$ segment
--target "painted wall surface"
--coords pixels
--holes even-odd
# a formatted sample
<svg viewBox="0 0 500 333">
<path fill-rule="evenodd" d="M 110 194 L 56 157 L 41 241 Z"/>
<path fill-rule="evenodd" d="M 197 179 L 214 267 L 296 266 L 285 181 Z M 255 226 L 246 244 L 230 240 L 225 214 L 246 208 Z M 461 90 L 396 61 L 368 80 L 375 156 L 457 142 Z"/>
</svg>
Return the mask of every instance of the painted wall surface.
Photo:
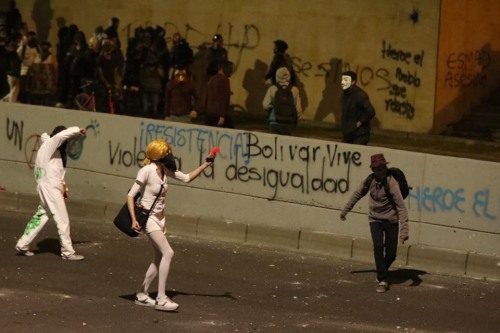
<svg viewBox="0 0 500 333">
<path fill-rule="evenodd" d="M 340 73 L 350 68 L 358 73 L 358 85 L 367 91 L 377 111 L 374 127 L 421 133 L 429 132 L 433 125 L 439 14 L 439 1 L 429 0 L 416 1 L 382 0 L 353 1 L 347 0 L 317 0 L 310 2 L 295 0 L 256 1 L 227 0 L 162 0 L 140 1 L 95 0 L 79 1 L 56 0 L 48 1 L 24 0 L 17 3 L 30 29 L 37 30 L 41 39 L 48 38 L 55 46 L 59 23 L 76 24 L 88 37 L 98 25 L 106 27 L 110 18 L 115 16 L 121 19 L 120 37 L 124 45 L 137 26 L 158 25 L 166 28 L 169 45 L 172 34 L 177 31 L 181 32 L 195 49 L 194 74 L 203 82 L 205 48 L 210 44 L 213 33 L 223 33 L 230 60 L 235 63 L 235 72 L 231 80 L 232 102 L 239 109 L 254 113 L 262 113 L 262 101 L 267 88 L 262 82 L 273 55 L 273 40 L 280 39 L 287 40 L 298 78 L 306 119 L 338 123 L 340 118 Z"/>
<path fill-rule="evenodd" d="M 446 125 L 460 120 L 464 114 L 470 114 L 472 109 L 480 104 L 482 99 L 491 92 L 498 89 L 500 82 L 500 37 L 498 33 L 500 26 L 498 19 L 500 15 L 500 2 L 493 0 L 470 1 L 466 0 L 442 0 L 436 91 L 436 103 L 434 132 L 439 133 L 446 129 Z"/>
<path fill-rule="evenodd" d="M 341 222 L 337 216 L 355 189 L 369 173 L 369 158 L 374 153 L 384 153 L 390 164 L 404 170 L 413 189 L 407 201 L 410 214 L 411 243 L 500 255 L 500 171 L 498 163 L 440 156 L 367 146 L 349 145 L 335 142 L 214 128 L 97 113 L 3 103 L 0 112 L 0 184 L 13 192 L 36 194 L 33 174 L 33 162 L 40 144 L 39 137 L 43 132 L 51 132 L 56 125 L 87 127 L 87 137 L 72 141 L 68 146 L 69 157 L 66 178 L 75 200 L 95 200 L 122 204 L 145 155 L 144 150 L 150 140 L 162 138 L 174 146 L 174 155 L 180 157 L 180 169 L 188 173 L 199 165 L 212 147 L 219 145 L 221 150 L 213 169 L 208 169 L 194 182 L 186 184 L 170 180 L 167 198 L 167 213 L 202 218 L 329 232 L 357 237 L 369 238 L 367 219 L 368 199 L 364 198 L 356 205 L 347 222 Z"/>
</svg>

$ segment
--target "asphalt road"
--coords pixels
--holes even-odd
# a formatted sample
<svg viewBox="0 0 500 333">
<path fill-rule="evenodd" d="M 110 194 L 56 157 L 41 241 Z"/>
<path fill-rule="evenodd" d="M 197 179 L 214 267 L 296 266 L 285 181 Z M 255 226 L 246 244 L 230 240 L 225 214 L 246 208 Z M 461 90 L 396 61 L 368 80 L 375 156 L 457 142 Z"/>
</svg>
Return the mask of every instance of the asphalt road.
<svg viewBox="0 0 500 333">
<path fill-rule="evenodd" d="M 135 305 L 133 299 L 135 291 L 140 285 L 151 255 L 151 247 L 146 237 L 131 239 L 120 234 L 111 223 L 72 219 L 72 236 L 77 252 L 86 256 L 86 260 L 81 262 L 68 262 L 60 259 L 55 227 L 51 220 L 31 248 L 37 253 L 32 257 L 17 256 L 13 248 L 30 215 L 1 211 L 0 216 L 0 302 L 0 332 L 237 332 L 468 332 L 473 333 L 500 332 L 500 283 L 434 275 L 418 270 L 393 270 L 390 290 L 384 294 L 375 293 L 375 274 L 371 266 L 354 262 L 296 254 L 235 244 L 171 236 L 170 241 L 175 253 L 167 286 L 169 296 L 181 306 L 177 312 L 169 313 Z"/>
</svg>

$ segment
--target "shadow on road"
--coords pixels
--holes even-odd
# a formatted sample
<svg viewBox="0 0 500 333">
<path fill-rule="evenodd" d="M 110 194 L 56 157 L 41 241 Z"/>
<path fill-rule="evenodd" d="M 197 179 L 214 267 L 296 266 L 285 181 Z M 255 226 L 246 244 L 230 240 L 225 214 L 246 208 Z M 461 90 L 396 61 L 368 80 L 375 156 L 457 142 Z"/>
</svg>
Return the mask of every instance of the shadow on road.
<svg viewBox="0 0 500 333">
<path fill-rule="evenodd" d="M 61 250 L 61 246 L 59 240 L 54 238 L 45 238 L 37 243 L 38 248 L 33 250 L 34 254 L 48 253 L 52 253 L 57 255 L 60 256 Z M 73 241 L 72 243 L 73 245 L 91 243 L 90 241 Z"/>
<path fill-rule="evenodd" d="M 427 274 L 427 272 L 425 271 L 413 269 L 397 269 L 388 272 L 388 279 L 387 279 L 390 284 L 401 284 L 411 280 L 410 286 L 416 286 L 420 285 L 423 281 L 420 276 Z M 352 274 L 371 273 L 376 274 L 376 270 L 358 270 L 349 272 Z"/>
<path fill-rule="evenodd" d="M 179 291 L 170 291 L 166 293 L 172 299 L 179 295 L 186 296 L 190 296 L 211 297 L 224 298 L 228 298 L 232 300 L 237 300 L 237 298 L 233 296 L 230 292 L 228 292 L 221 294 L 209 294 L 195 293 L 191 293 Z M 135 299 L 135 294 L 131 294 L 127 295 L 121 295 L 120 297 L 127 300 L 132 301 L 136 300 Z M 149 294 L 154 300 L 158 294 L 153 292 Z"/>
</svg>

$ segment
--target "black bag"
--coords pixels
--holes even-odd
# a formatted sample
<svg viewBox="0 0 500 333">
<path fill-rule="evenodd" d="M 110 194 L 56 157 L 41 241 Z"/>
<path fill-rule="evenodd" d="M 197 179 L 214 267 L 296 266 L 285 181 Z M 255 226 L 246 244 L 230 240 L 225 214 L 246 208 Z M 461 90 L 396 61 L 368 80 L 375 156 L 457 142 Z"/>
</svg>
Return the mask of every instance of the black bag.
<svg viewBox="0 0 500 333">
<path fill-rule="evenodd" d="M 275 118 L 278 123 L 287 124 L 293 124 L 297 122 L 297 111 L 294 98 L 292 91 L 292 84 L 290 84 L 284 88 L 277 84 L 276 83 L 277 90 L 274 96 L 274 102 L 273 100 Z"/>
<path fill-rule="evenodd" d="M 124 204 L 115 218 L 113 222 L 117 228 L 127 235 L 131 237 L 136 237 L 140 234 L 132 229 L 132 220 L 128 209 L 128 205 Z M 136 218 L 142 230 L 144 228 L 148 218 L 149 218 L 150 210 L 146 210 L 136 204 L 134 208 L 135 212 Z"/>
<path fill-rule="evenodd" d="M 399 186 L 403 199 L 406 199 L 409 194 L 410 190 L 412 189 L 408 184 L 406 177 L 403 171 L 397 168 L 393 167 L 392 167 L 387 170 L 389 170 L 389 174 L 394 177 L 397 182 L 398 182 Z"/>
<path fill-rule="evenodd" d="M 127 235 L 131 237 L 136 237 L 140 234 L 132 229 L 132 220 L 131 216 L 129 212 L 127 203 L 125 203 L 118 213 L 113 222 L 118 229 Z M 138 193 L 134 199 L 135 204 L 134 207 L 136 219 L 140 226 L 142 231 L 146 224 L 150 214 L 154 207 L 163 189 L 163 185 L 162 185 L 159 192 L 154 201 L 152 205 L 150 210 L 147 210 L 137 204 L 137 201 L 141 193 Z"/>
</svg>

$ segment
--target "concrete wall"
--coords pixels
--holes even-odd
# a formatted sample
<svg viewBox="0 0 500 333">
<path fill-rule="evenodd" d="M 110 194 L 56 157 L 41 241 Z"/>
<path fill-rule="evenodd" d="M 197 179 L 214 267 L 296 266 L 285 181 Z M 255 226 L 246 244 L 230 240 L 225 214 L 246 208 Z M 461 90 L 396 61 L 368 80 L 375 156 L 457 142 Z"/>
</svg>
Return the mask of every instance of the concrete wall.
<svg viewBox="0 0 500 333">
<path fill-rule="evenodd" d="M 78 1 L 56 0 L 48 1 L 24 0 L 17 2 L 25 20 L 33 30 L 37 30 L 42 40 L 48 38 L 55 46 L 58 26 L 61 22 L 77 24 L 89 37 L 97 25 L 106 26 L 112 15 L 121 18 L 120 37 L 126 47 L 126 40 L 137 26 L 158 25 L 166 28 L 168 37 L 178 30 L 185 36 L 197 52 L 194 71 L 199 79 L 204 71 L 204 49 L 214 33 L 223 33 L 230 58 L 237 66 L 232 81 L 232 103 L 242 110 L 254 113 L 262 112 L 261 103 L 267 87 L 261 82 L 272 59 L 273 40 L 286 39 L 299 78 L 306 118 L 338 123 L 340 115 L 340 97 L 339 76 L 346 68 L 358 72 L 360 86 L 367 91 L 377 111 L 374 127 L 420 133 L 429 132 L 433 126 L 440 2 L 433 0 L 415 1 L 383 0 L 356 1 L 344 0 L 317 0 L 310 2 L 295 0 L 257 0 L 253 1 L 229 0 L 156 0 L 146 1 L 96 0 Z"/>
<path fill-rule="evenodd" d="M 25 194 L 36 194 L 32 166 L 39 143 L 39 135 L 45 131 L 50 132 L 57 124 L 74 125 L 87 128 L 87 138 L 74 141 L 68 146 L 69 158 L 66 179 L 73 192 L 73 199 L 94 202 L 122 203 L 144 158 L 144 148 L 152 139 L 163 138 L 174 146 L 174 154 L 181 158 L 181 170 L 188 172 L 195 168 L 214 145 L 220 146 L 221 152 L 213 169 L 207 169 L 200 179 L 190 184 L 181 184 L 171 180 L 167 197 L 167 213 L 189 218 L 221 221 L 256 226 L 260 225 L 291 229 L 338 234 L 350 237 L 370 239 L 367 221 L 367 198 L 360 201 L 345 223 L 338 220 L 339 212 L 354 190 L 369 173 L 369 156 L 382 151 L 391 164 L 404 170 L 413 189 L 407 201 L 410 213 L 411 244 L 478 253 L 496 256 L 500 255 L 500 178 L 498 163 L 440 156 L 366 146 L 347 145 L 335 142 L 213 128 L 97 113 L 3 103 L 0 110 L 0 184 L 10 192 Z"/>
<path fill-rule="evenodd" d="M 500 26 L 498 19 L 500 12 L 500 2 L 493 0 L 484 0 L 471 2 L 467 0 L 442 0 L 441 15 L 436 88 L 436 102 L 434 126 L 434 132 L 439 133 L 446 129 L 447 124 L 458 121 L 465 114 L 470 114 L 472 109 L 480 104 L 482 99 L 491 92 L 498 89 L 500 82 L 499 72 L 500 68 L 500 37 L 498 33 Z"/>
</svg>

